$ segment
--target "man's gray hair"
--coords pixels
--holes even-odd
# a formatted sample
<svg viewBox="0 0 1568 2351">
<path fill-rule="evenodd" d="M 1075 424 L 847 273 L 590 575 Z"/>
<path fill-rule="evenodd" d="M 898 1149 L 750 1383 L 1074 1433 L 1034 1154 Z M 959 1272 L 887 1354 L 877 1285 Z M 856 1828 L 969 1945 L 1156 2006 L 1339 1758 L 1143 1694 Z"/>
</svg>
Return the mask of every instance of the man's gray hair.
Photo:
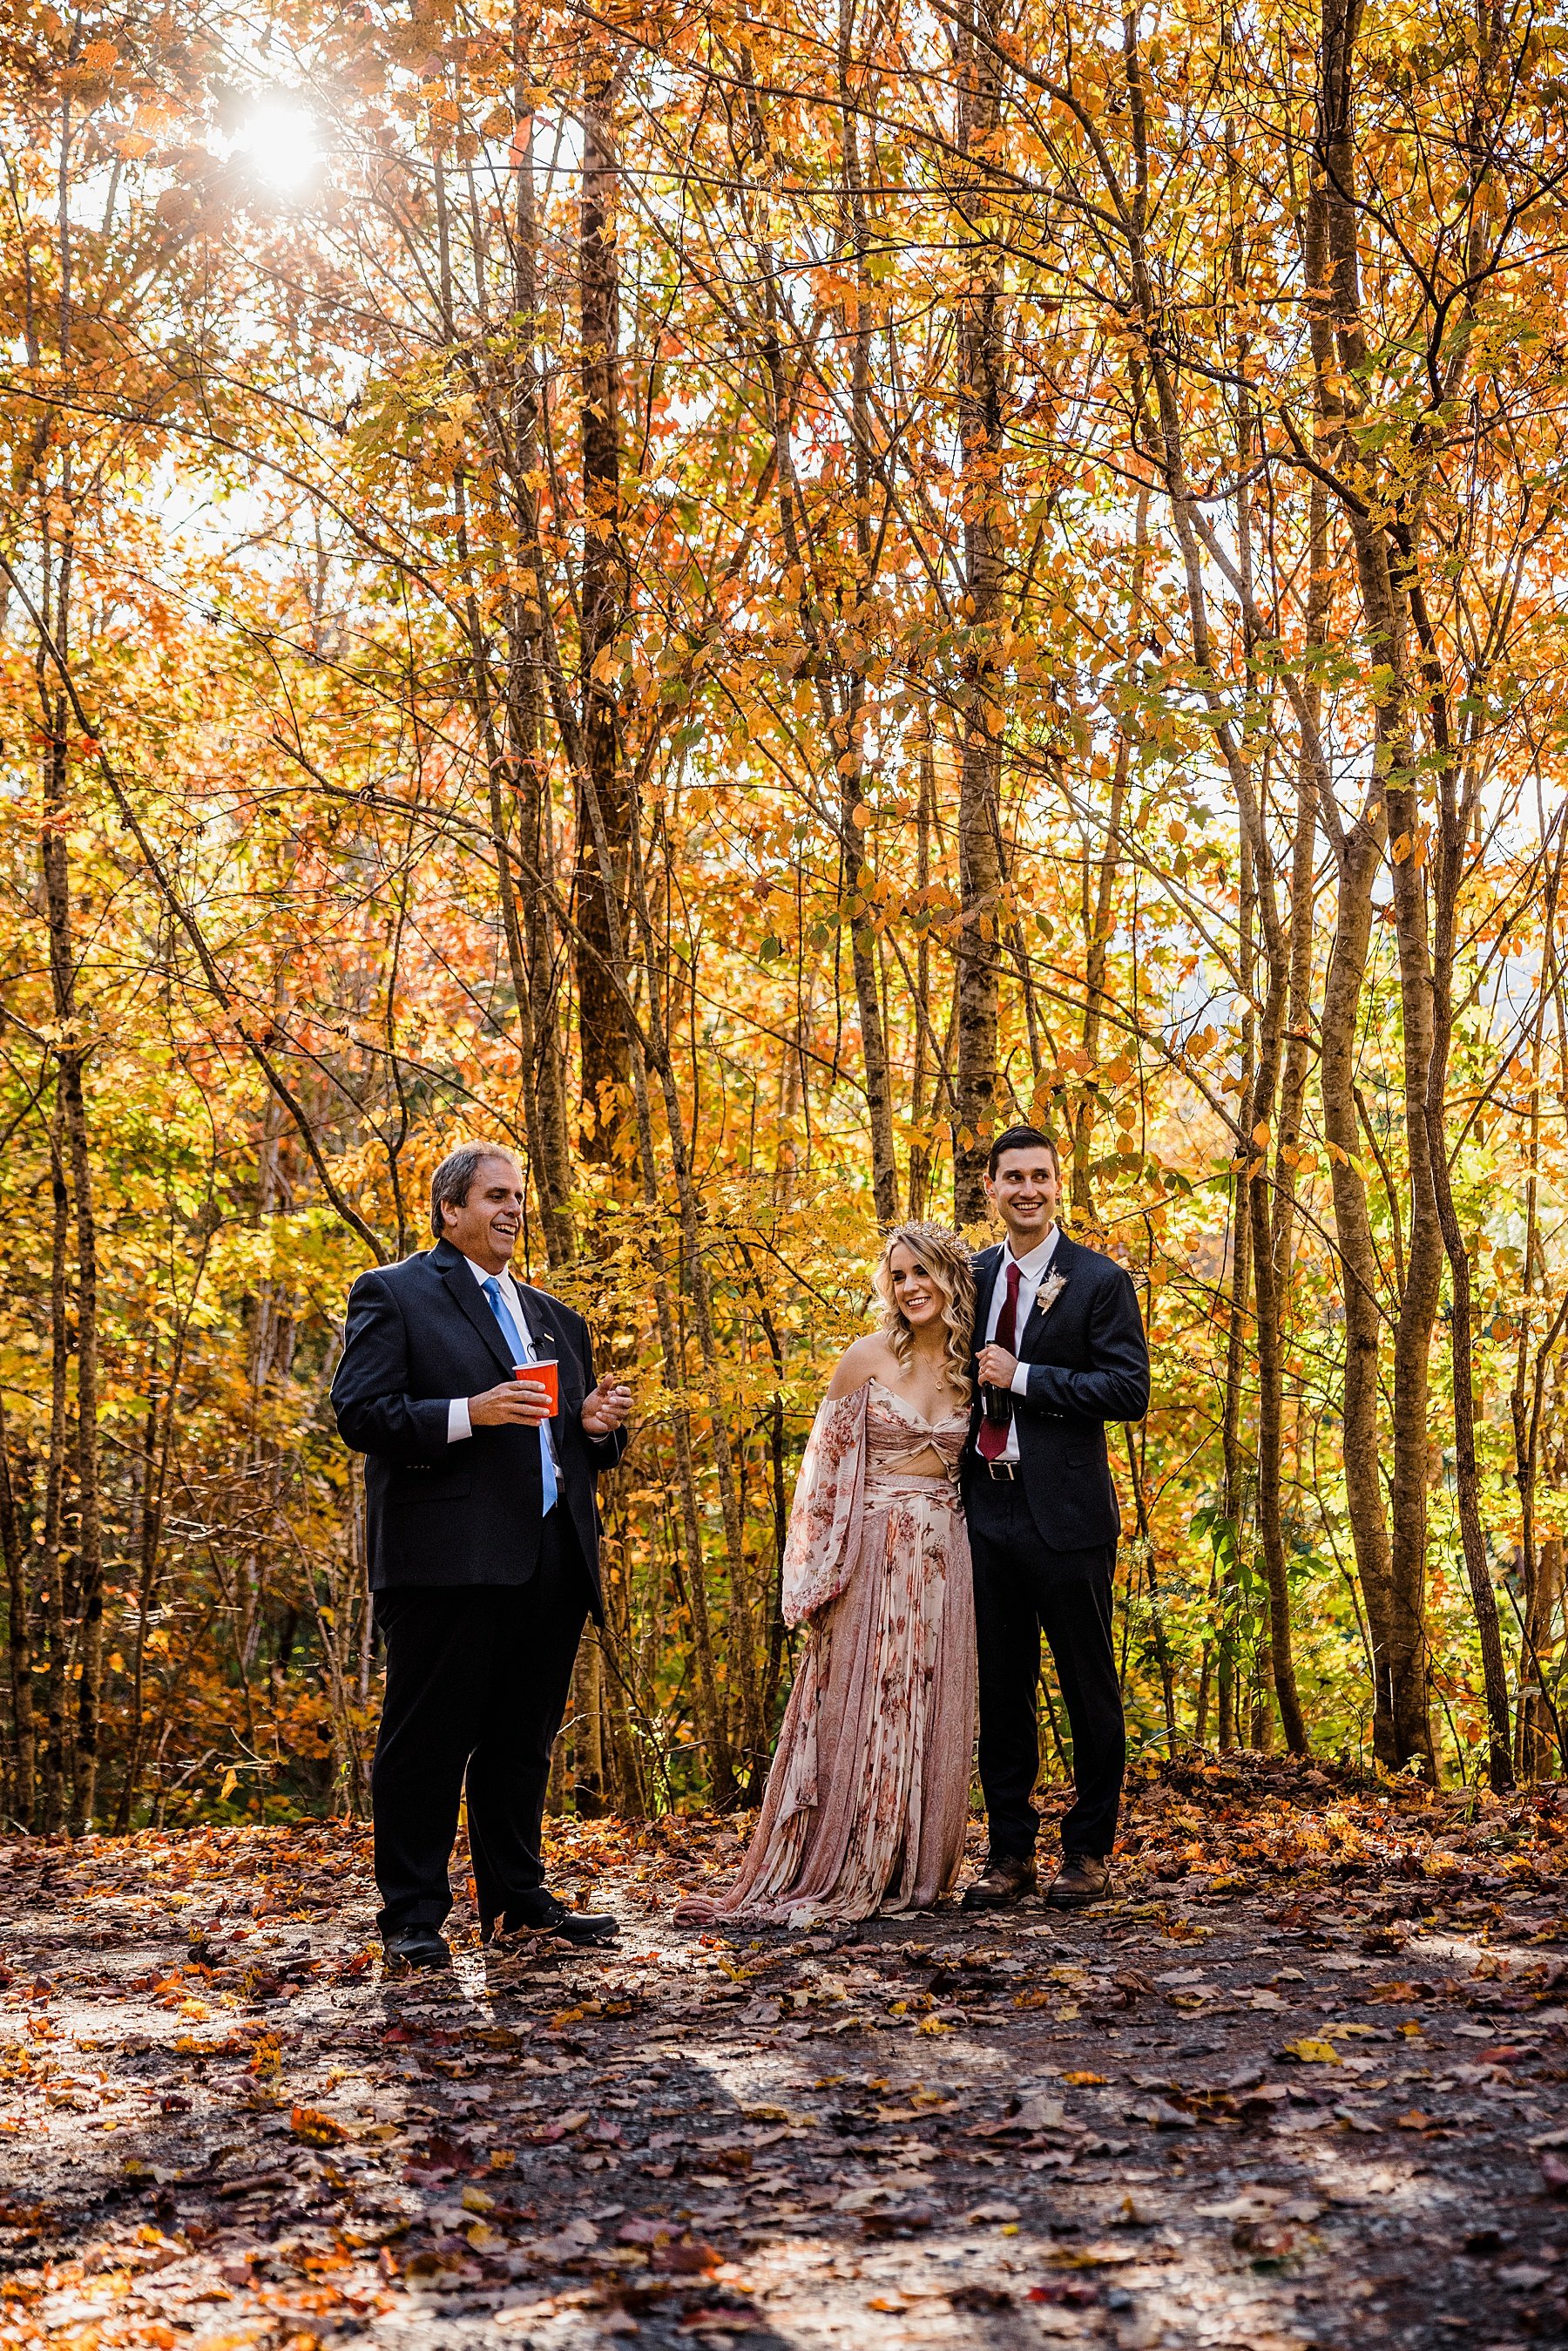
<svg viewBox="0 0 1568 2351">
<path fill-rule="evenodd" d="M 446 1235 L 442 1213 L 444 1206 L 464 1206 L 479 1167 L 487 1160 L 499 1159 L 516 1165 L 515 1155 L 508 1147 L 489 1142 L 474 1142 L 459 1145 L 440 1163 L 432 1175 L 431 1221 L 432 1232 L 438 1241 Z"/>
</svg>

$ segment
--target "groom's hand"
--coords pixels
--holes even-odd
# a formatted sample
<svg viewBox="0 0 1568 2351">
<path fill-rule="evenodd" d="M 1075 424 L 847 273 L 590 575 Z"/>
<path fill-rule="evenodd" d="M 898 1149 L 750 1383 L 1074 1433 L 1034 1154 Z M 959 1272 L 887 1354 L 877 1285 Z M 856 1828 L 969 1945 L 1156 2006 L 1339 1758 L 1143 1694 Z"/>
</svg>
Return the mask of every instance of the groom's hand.
<svg viewBox="0 0 1568 2351">
<path fill-rule="evenodd" d="M 584 1432 L 591 1437 L 603 1438 L 623 1426 L 630 1413 L 633 1400 L 631 1390 L 623 1384 L 601 1382 L 585 1399 L 581 1410 L 581 1423 Z"/>
<path fill-rule="evenodd" d="M 542 1381 L 514 1381 L 502 1384 L 468 1400 L 470 1424 L 474 1426 L 517 1426 L 536 1427 L 550 1418 L 549 1392 Z"/>
<path fill-rule="evenodd" d="M 978 1357 L 978 1373 L 981 1383 L 1004 1389 L 1010 1387 L 1019 1359 L 1012 1353 L 992 1342 L 981 1348 Z"/>
</svg>

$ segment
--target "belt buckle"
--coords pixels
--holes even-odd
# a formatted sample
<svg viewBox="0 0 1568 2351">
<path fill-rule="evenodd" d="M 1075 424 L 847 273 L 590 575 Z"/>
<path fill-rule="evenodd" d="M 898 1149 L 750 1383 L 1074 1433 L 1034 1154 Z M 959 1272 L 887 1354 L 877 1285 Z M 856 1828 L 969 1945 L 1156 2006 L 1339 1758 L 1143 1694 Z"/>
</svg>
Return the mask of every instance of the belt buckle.
<svg viewBox="0 0 1568 2351">
<path fill-rule="evenodd" d="M 1002 1461 L 993 1461 L 987 1464 L 992 1480 L 1002 1479 L 1012 1483 L 1016 1479 L 1017 1465 L 1010 1462 Z"/>
</svg>

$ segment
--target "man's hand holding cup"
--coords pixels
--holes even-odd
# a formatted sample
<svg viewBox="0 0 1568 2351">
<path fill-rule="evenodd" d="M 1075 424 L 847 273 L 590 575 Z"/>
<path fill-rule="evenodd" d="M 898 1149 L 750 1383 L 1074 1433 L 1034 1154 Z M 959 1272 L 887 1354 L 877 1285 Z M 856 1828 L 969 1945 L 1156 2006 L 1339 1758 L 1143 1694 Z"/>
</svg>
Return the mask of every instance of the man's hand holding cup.
<svg viewBox="0 0 1568 2351">
<path fill-rule="evenodd" d="M 552 1362 L 514 1365 L 513 1381 L 498 1385 L 469 1400 L 469 1416 L 472 1426 L 516 1426 L 537 1427 L 553 1416 L 558 1399 L 558 1365 Z"/>
</svg>

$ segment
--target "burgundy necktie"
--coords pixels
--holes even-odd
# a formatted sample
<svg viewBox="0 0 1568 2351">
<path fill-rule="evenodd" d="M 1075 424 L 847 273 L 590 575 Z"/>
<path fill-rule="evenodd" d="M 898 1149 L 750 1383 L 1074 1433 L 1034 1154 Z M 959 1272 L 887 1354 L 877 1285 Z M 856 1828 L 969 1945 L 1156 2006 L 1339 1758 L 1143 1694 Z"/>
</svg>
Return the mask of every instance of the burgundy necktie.
<svg viewBox="0 0 1568 2351">
<path fill-rule="evenodd" d="M 1010 1353 L 1016 1353 L 1016 1315 L 1022 1271 L 1017 1262 L 1010 1258 L 1007 1268 L 1005 1297 L 993 1338 L 993 1343 Z M 997 1424 L 987 1418 L 982 1421 L 978 1437 L 977 1449 L 981 1458 L 991 1461 L 999 1460 L 1005 1450 L 1009 1434 L 1009 1424 Z"/>
</svg>

